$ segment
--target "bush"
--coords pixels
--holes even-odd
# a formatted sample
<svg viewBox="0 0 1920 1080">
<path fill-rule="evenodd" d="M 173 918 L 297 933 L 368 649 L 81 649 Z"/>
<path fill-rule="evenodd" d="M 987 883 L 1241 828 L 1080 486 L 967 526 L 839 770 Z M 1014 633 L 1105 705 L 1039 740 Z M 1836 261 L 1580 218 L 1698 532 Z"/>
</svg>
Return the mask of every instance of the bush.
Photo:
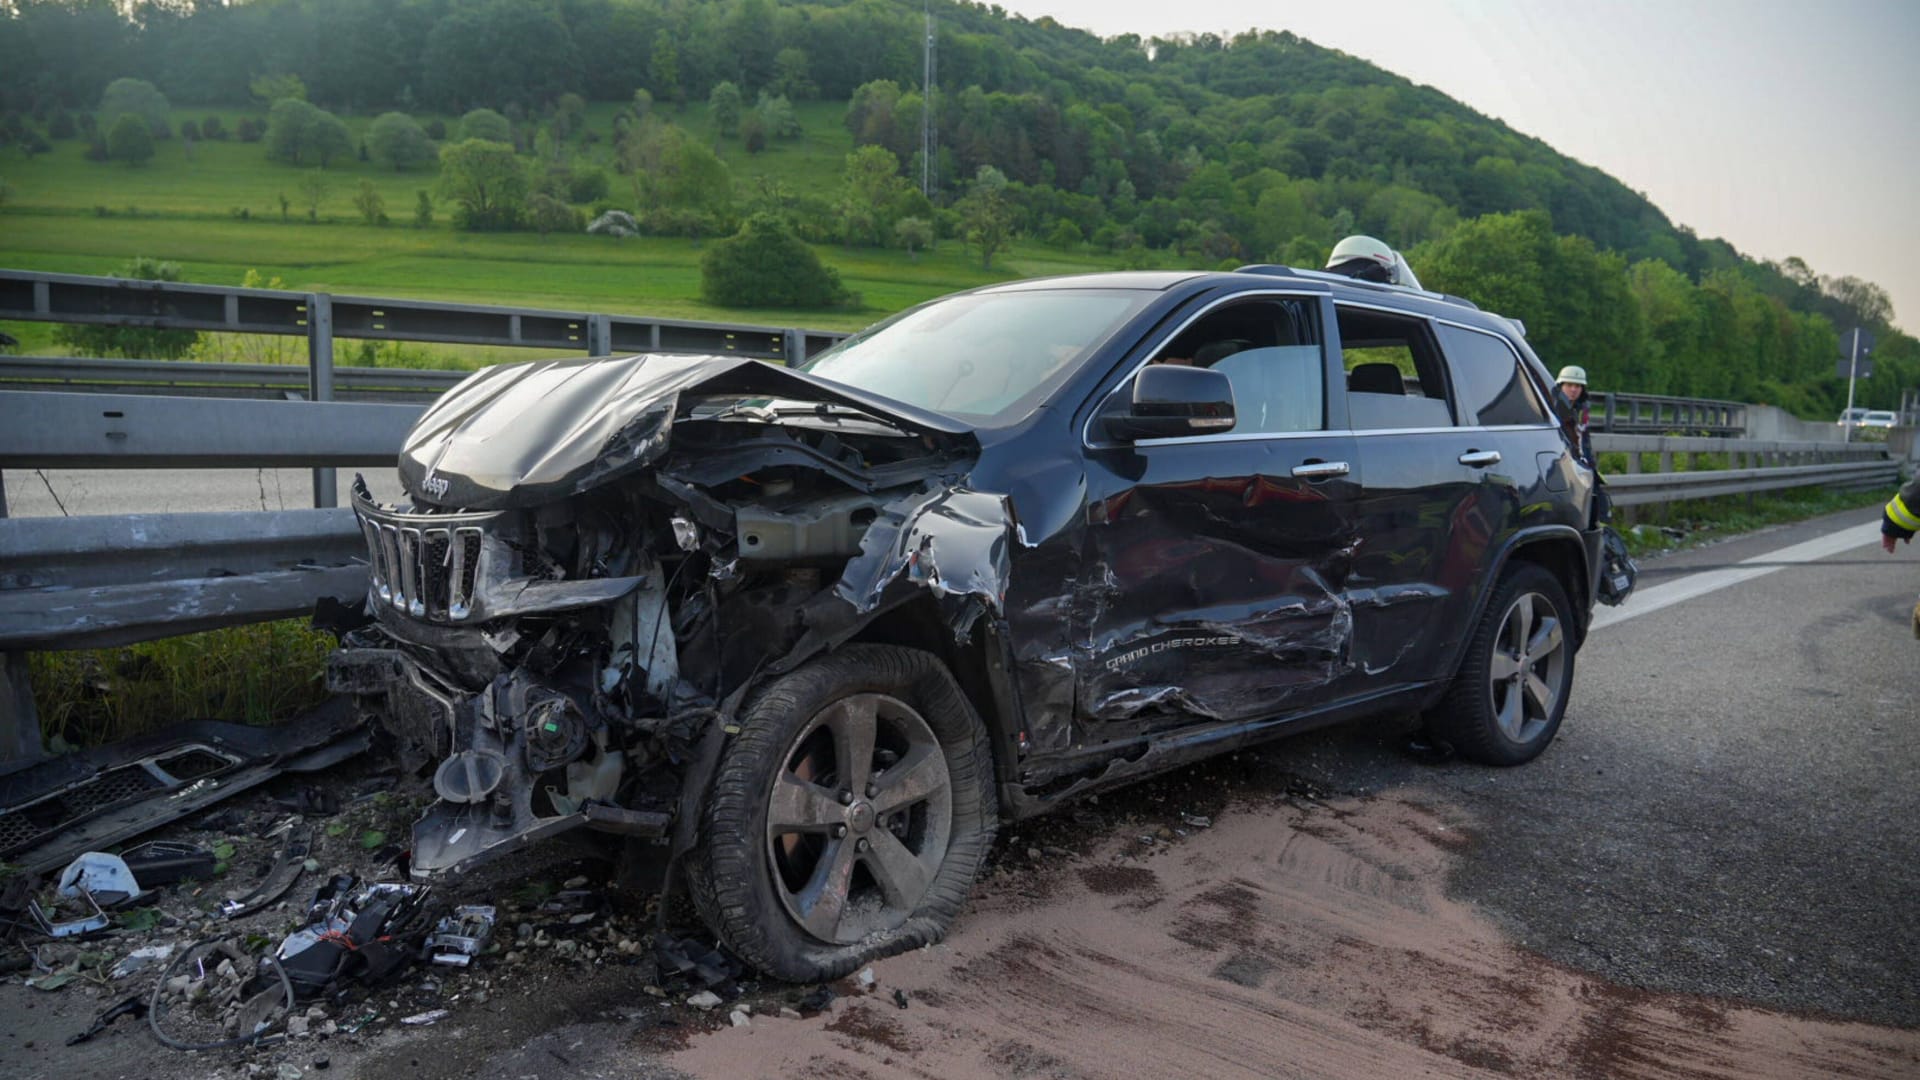
<svg viewBox="0 0 1920 1080">
<path fill-rule="evenodd" d="M 183 139 L 197 141 L 202 138 L 200 130 L 194 121 L 190 119 L 183 122 L 180 128 L 180 134 Z"/>
<path fill-rule="evenodd" d="M 134 327 L 79 325 L 62 325 L 54 329 L 54 341 L 75 349 L 76 355 L 94 357 L 116 356 L 139 359 L 175 360 L 186 356 L 199 340 L 199 332 L 188 330 L 169 330 Z M 131 260 L 119 268 L 116 276 L 127 279 L 177 282 L 182 279 L 178 264 L 141 256 Z M 142 118 L 132 115 L 135 128 L 151 142 L 151 137 Z M 108 216 L 105 207 L 95 207 L 97 215 Z"/>
<path fill-rule="evenodd" d="M 236 136 L 241 142 L 252 143 L 261 141 L 264 133 L 264 126 L 261 121 L 251 117 L 242 117 L 238 122 L 236 128 Z"/>
<path fill-rule="evenodd" d="M 82 134 L 91 137 L 97 132 L 97 120 L 92 112 L 80 112 L 76 118 L 77 126 Z"/>
<path fill-rule="evenodd" d="M 105 162 L 111 159 L 106 140 L 103 136 L 96 134 L 89 141 L 89 145 L 84 155 L 86 160 L 96 162 Z"/>
<path fill-rule="evenodd" d="M 525 210 L 530 187 L 524 164 L 509 144 L 477 139 L 468 139 L 442 148 L 441 193 L 459 204 L 454 216 L 455 227 L 475 231 L 509 230 L 516 227 Z"/>
<path fill-rule="evenodd" d="M 568 178 L 566 192 L 568 201 L 577 204 L 590 204 L 606 198 L 609 190 L 609 180 L 605 171 L 597 167 L 587 167 L 576 171 Z"/>
<path fill-rule="evenodd" d="M 535 194 L 527 201 L 527 217 L 529 222 L 542 237 L 556 231 L 580 231 L 585 225 L 584 214 L 549 194 Z"/>
<path fill-rule="evenodd" d="M 722 232 L 720 220 L 712 214 L 697 210 L 674 207 L 661 207 L 646 212 L 640 221 L 641 231 L 647 235 L 678 237 L 696 239 Z"/>
<path fill-rule="evenodd" d="M 323 167 L 333 160 L 351 155 L 354 149 L 353 139 L 345 125 L 337 116 L 297 98 L 287 97 L 276 101 L 270 109 L 267 134 L 269 158 L 294 164 L 316 163 Z"/>
<path fill-rule="evenodd" d="M 431 226 L 434 218 L 433 204 L 429 192 L 425 190 L 418 190 L 414 215 L 414 224 L 416 228 L 426 228 Z"/>
<path fill-rule="evenodd" d="M 222 119 L 216 114 L 210 114 L 204 118 L 200 125 L 201 137 L 206 140 L 223 141 L 227 139 L 229 134 L 225 128 Z"/>
<path fill-rule="evenodd" d="M 429 138 L 437 142 L 442 141 L 447 137 L 447 126 L 441 119 L 435 118 L 426 123 L 425 130 Z"/>
<path fill-rule="evenodd" d="M 426 130 L 407 114 L 395 111 L 384 113 L 374 120 L 369 129 L 367 143 L 374 160 L 397 171 L 428 167 L 437 161 L 438 152 Z"/>
<path fill-rule="evenodd" d="M 152 83 L 140 79 L 120 78 L 109 84 L 102 95 L 100 109 L 101 115 L 116 117 L 129 113 L 140 116 L 148 123 L 150 136 L 155 139 L 167 139 L 171 134 L 169 123 L 170 106 L 167 99 Z"/>
<path fill-rule="evenodd" d="M 151 159 L 155 152 L 154 140 L 148 123 L 145 118 L 131 112 L 120 114 L 113 123 L 106 140 L 106 148 L 111 159 L 124 162 L 130 166 L 137 166 Z"/>
<path fill-rule="evenodd" d="M 821 263 L 817 255 L 777 216 L 759 213 L 748 219 L 737 234 L 712 246 L 702 259 L 702 295 L 708 302 L 729 307 L 796 307 L 817 308 L 849 305 L 854 299 L 841 283 L 837 271 Z"/>
<path fill-rule="evenodd" d="M 490 109 L 478 108 L 467 113 L 461 120 L 461 136 L 463 140 L 478 140 L 511 144 L 513 140 L 512 124 L 501 114 Z"/>
<path fill-rule="evenodd" d="M 365 224 L 383 226 L 388 224 L 389 220 L 384 208 L 384 200 L 370 180 L 362 179 L 352 200 L 355 207 Z"/>
</svg>

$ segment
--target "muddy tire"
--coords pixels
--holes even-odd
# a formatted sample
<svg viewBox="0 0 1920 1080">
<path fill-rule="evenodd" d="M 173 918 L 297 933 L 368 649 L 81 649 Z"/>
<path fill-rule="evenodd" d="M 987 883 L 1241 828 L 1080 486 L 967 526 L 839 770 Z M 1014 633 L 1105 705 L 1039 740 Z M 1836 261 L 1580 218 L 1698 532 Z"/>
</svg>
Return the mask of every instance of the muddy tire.
<svg viewBox="0 0 1920 1080">
<path fill-rule="evenodd" d="M 1537 757 L 1552 742 L 1565 713 L 1574 675 L 1574 644 L 1570 616 L 1572 609 L 1560 584 L 1551 573 L 1532 563 L 1515 563 L 1503 575 L 1474 632 L 1451 688 L 1427 719 L 1429 728 L 1468 760 L 1500 766 L 1523 764 Z"/>
<path fill-rule="evenodd" d="M 991 753 L 983 725 L 945 667 L 929 653 L 897 647 L 852 644 L 774 681 L 751 702 L 725 750 L 701 823 L 701 838 L 688 860 L 690 893 L 703 919 L 731 951 L 769 976 L 802 983 L 838 979 L 871 959 L 938 941 L 956 917 L 991 844 L 997 822 Z"/>
</svg>

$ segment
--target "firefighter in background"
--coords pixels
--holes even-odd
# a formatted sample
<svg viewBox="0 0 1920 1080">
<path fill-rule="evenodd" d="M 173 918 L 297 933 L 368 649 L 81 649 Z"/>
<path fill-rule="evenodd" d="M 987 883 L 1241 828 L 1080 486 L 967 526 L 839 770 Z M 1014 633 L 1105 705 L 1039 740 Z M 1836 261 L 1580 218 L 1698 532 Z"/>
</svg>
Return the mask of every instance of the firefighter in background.
<svg viewBox="0 0 1920 1080">
<path fill-rule="evenodd" d="M 1920 529 L 1920 515 L 1914 512 L 1920 508 L 1920 473 L 1908 481 L 1883 508 L 1881 527 L 1881 544 L 1886 553 L 1894 553 L 1897 542 L 1908 542 Z M 1920 603 L 1916 603 L 1911 616 L 1911 624 L 1915 638 L 1920 638 Z"/>
<path fill-rule="evenodd" d="M 1567 434 L 1580 461 L 1591 469 L 1596 467 L 1590 430 L 1590 404 L 1586 396 L 1588 378 L 1583 366 L 1567 365 L 1561 369 L 1556 379 L 1558 387 L 1570 406 L 1566 422 Z"/>
</svg>

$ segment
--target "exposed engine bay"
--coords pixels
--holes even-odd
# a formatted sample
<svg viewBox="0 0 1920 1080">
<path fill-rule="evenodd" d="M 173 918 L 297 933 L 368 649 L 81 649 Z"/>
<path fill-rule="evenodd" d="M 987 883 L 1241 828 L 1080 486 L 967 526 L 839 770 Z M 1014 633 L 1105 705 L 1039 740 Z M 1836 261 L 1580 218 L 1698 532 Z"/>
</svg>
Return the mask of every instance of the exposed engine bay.
<svg viewBox="0 0 1920 1080">
<path fill-rule="evenodd" d="M 978 450 L 966 428 L 942 416 L 875 407 L 834 384 L 754 361 L 656 355 L 614 360 L 544 362 L 489 369 L 442 398 L 412 431 L 400 465 L 409 502 L 383 507 L 357 479 L 351 500 L 369 549 L 368 623 L 346 632 L 328 670 L 329 689 L 349 694 L 396 739 L 403 767 L 431 772 L 438 800 L 415 826 L 412 867 L 416 877 L 458 870 L 548 836 L 582 827 L 630 837 L 667 837 L 685 820 L 731 716 L 754 685 L 846 640 L 903 596 L 936 596 L 964 633 L 964 618 L 997 609 L 1005 590 L 1010 515 L 1005 499 L 958 486 Z"/>
</svg>

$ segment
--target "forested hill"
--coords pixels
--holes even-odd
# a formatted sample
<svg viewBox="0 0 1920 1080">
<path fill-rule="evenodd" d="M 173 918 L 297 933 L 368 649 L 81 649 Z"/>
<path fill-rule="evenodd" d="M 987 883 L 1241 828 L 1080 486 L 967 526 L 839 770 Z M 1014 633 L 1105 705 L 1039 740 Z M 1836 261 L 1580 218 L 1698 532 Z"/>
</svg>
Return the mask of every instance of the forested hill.
<svg viewBox="0 0 1920 1080">
<path fill-rule="evenodd" d="M 970 240 L 976 230 L 950 211 L 985 177 L 1004 187 L 1014 233 L 1160 263 L 1282 262 L 1317 266 L 1338 236 L 1365 231 L 1414 254 L 1422 280 L 1525 316 L 1548 358 L 1577 360 L 1638 390 L 1769 398 L 1811 412 L 1831 404 L 1834 323 L 1883 330 L 1882 372 L 1869 397 L 1894 398 L 1920 374 L 1920 348 L 1891 330 L 1886 294 L 1867 283 L 1746 259 L 1725 242 L 1697 237 L 1617 180 L 1434 90 L 1280 30 L 1170 39 L 1105 38 L 984 5 L 937 0 L 932 204 L 858 207 L 830 198 L 789 206 L 804 237 L 848 243 L 893 243 L 899 218 L 930 221 L 936 232 Z M 924 19 L 920 2 L 880 0 L 261 0 L 226 5 L 160 0 L 14 0 L 0 28 L 0 103 L 10 110 L 93 109 L 114 78 L 150 80 L 176 105 L 246 103 L 266 76 L 296 76 L 312 103 L 353 116 L 394 110 L 453 116 L 481 106 L 507 114 L 524 154 L 569 96 L 632 104 L 632 120 L 597 151 L 622 171 L 651 169 L 645 154 L 622 151 L 648 110 L 748 109 L 746 122 L 719 125 L 732 138 L 780 137 L 787 113 L 752 109 L 754 102 L 844 101 L 854 142 L 888 148 L 900 178 L 920 179 Z M 693 207 L 730 229 L 749 201 Z"/>
</svg>

